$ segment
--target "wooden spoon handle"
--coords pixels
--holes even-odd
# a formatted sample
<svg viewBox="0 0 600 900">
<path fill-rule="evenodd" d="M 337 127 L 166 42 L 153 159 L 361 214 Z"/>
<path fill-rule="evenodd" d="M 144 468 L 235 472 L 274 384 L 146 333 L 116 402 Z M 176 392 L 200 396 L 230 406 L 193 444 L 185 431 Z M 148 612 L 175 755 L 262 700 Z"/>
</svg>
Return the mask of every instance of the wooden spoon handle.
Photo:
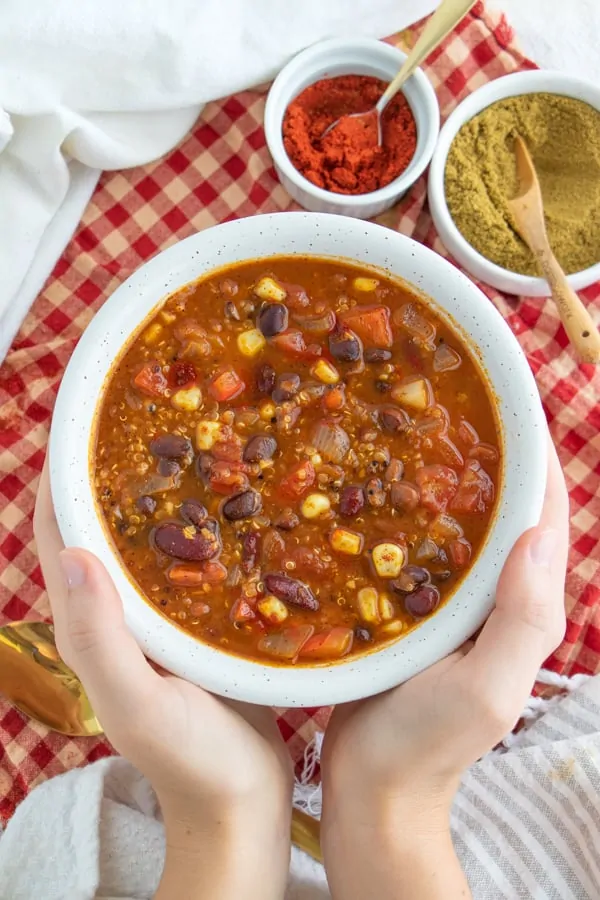
<svg viewBox="0 0 600 900">
<path fill-rule="evenodd" d="M 291 834 L 293 843 L 313 858 L 319 862 L 323 863 L 323 858 L 320 846 L 320 825 L 319 821 L 298 809 L 293 809 L 292 816 Z"/>
<path fill-rule="evenodd" d="M 600 364 L 600 334 L 589 313 L 576 293 L 570 286 L 563 271 L 552 253 L 548 254 L 539 254 L 539 258 L 542 269 L 551 289 L 552 296 L 557 306 L 561 320 L 569 338 L 581 362 Z"/>
</svg>

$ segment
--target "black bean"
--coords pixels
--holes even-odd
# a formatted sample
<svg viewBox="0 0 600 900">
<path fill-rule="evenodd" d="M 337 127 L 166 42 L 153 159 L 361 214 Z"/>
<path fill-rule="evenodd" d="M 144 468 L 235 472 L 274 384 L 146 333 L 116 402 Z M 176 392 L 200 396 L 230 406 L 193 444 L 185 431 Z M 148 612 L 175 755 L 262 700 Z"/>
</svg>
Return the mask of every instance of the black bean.
<svg viewBox="0 0 600 900">
<path fill-rule="evenodd" d="M 432 580 L 436 582 L 436 583 L 440 583 L 445 581 L 449 579 L 452 575 L 452 570 L 443 570 L 432 573 Z"/>
<path fill-rule="evenodd" d="M 395 482 L 391 484 L 390 497 L 392 506 L 400 512 L 405 513 L 413 511 L 419 505 L 420 499 L 420 492 L 417 486 L 407 482 Z"/>
<path fill-rule="evenodd" d="M 392 385 L 388 381 L 380 380 L 379 379 L 375 381 L 375 387 L 378 392 L 383 393 L 389 393 L 392 389 Z"/>
<path fill-rule="evenodd" d="M 271 459 L 277 449 L 277 441 L 272 435 L 255 435 L 249 439 L 243 452 L 243 460 L 247 462 L 256 462 Z"/>
<path fill-rule="evenodd" d="M 156 508 L 157 503 L 155 499 L 147 495 L 145 495 L 138 498 L 136 502 L 136 507 L 138 511 L 144 515 L 149 516 L 153 514 Z"/>
<path fill-rule="evenodd" d="M 284 531 L 290 531 L 297 527 L 300 521 L 299 517 L 294 513 L 292 509 L 286 509 L 275 519 L 274 523 L 275 527 Z"/>
<path fill-rule="evenodd" d="M 151 539 L 158 550 L 170 557 L 188 561 L 199 561 L 211 559 L 217 555 L 222 550 L 218 529 L 216 534 L 209 528 L 205 526 L 200 529 L 190 533 L 191 526 L 184 526 L 177 523 L 168 522 L 158 525 L 152 532 Z"/>
<path fill-rule="evenodd" d="M 222 514 L 228 520 L 233 521 L 251 517 L 259 513 L 262 508 L 262 499 L 260 494 L 252 488 L 232 496 L 225 501 L 222 506 Z"/>
<path fill-rule="evenodd" d="M 258 314 L 257 321 L 257 326 L 265 337 L 272 337 L 286 330 L 288 326 L 289 316 L 287 307 L 281 303 L 274 302 L 264 304 Z"/>
<path fill-rule="evenodd" d="M 383 428 L 393 433 L 399 433 L 407 431 L 410 425 L 410 419 L 407 413 L 401 408 L 393 406 L 385 406 L 378 411 L 379 420 Z"/>
<path fill-rule="evenodd" d="M 164 477 L 172 477 L 178 474 L 181 470 L 179 463 L 174 459 L 163 458 L 158 461 L 157 470 L 160 475 Z"/>
<path fill-rule="evenodd" d="M 281 573 L 269 573 L 264 576 L 264 583 L 267 592 L 290 604 L 314 611 L 319 608 L 319 602 L 307 585 L 302 582 Z"/>
<path fill-rule="evenodd" d="M 359 486 L 346 486 L 341 493 L 339 510 L 341 515 L 349 517 L 355 516 L 363 509 L 365 502 L 365 496 L 363 488 Z"/>
<path fill-rule="evenodd" d="M 357 640 L 364 642 L 368 642 L 372 641 L 372 636 L 368 629 L 360 626 L 357 626 L 354 631 L 354 634 Z"/>
<path fill-rule="evenodd" d="M 364 357 L 365 361 L 371 363 L 387 361 L 392 358 L 392 353 L 388 350 L 381 348 L 369 348 L 364 351 Z"/>
<path fill-rule="evenodd" d="M 179 511 L 181 516 L 186 523 L 199 527 L 205 524 L 208 518 L 208 512 L 205 506 L 198 500 L 191 498 L 183 501 Z"/>
<path fill-rule="evenodd" d="M 300 376 L 295 373 L 284 373 L 277 378 L 276 386 L 272 393 L 273 400 L 277 403 L 285 402 L 290 400 L 297 394 L 300 387 Z"/>
<path fill-rule="evenodd" d="M 207 453 L 200 453 L 196 460 L 196 473 L 203 482 L 205 482 L 209 479 L 214 461 L 213 457 Z"/>
<path fill-rule="evenodd" d="M 337 360 L 343 362 L 356 362 L 362 358 L 362 344 L 359 338 L 350 329 L 340 323 L 329 336 L 329 347 L 331 355 Z"/>
<path fill-rule="evenodd" d="M 405 600 L 405 606 L 408 612 L 415 617 L 420 618 L 427 616 L 435 610 L 439 603 L 440 599 L 440 595 L 438 589 L 431 585 L 426 584 L 407 596 Z"/>
<path fill-rule="evenodd" d="M 407 564 L 402 570 L 398 577 L 390 582 L 391 589 L 398 593 L 408 594 L 416 590 L 420 585 L 428 583 L 430 579 L 430 574 L 428 570 L 423 567 L 411 564 Z"/>
<path fill-rule="evenodd" d="M 152 455 L 159 458 L 178 459 L 191 455 L 193 451 L 191 442 L 189 439 L 179 435 L 165 434 L 155 438 L 150 442 L 149 449 Z"/>
<path fill-rule="evenodd" d="M 276 373 L 272 366 L 265 363 L 259 367 L 256 376 L 256 385 L 259 392 L 265 394 L 271 394 L 274 388 L 276 380 Z"/>
<path fill-rule="evenodd" d="M 372 508 L 381 508 L 385 503 L 385 491 L 381 479 L 377 478 L 370 478 L 365 487 L 367 502 Z"/>
<path fill-rule="evenodd" d="M 256 564 L 260 545 L 260 535 L 256 532 L 250 532 L 245 534 L 242 540 L 242 549 L 241 568 L 245 574 L 249 574 Z"/>
</svg>

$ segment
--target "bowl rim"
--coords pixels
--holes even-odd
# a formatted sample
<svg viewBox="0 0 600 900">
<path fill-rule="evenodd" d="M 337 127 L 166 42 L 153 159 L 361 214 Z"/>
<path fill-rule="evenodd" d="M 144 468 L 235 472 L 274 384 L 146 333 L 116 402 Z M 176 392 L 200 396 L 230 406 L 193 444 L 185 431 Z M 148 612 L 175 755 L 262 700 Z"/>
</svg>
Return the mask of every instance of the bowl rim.
<svg viewBox="0 0 600 900">
<path fill-rule="evenodd" d="M 293 165 L 284 147 L 281 131 L 283 117 L 289 103 L 299 94 L 295 84 L 304 76 L 320 67 L 315 64 L 326 53 L 333 54 L 339 50 L 355 49 L 357 53 L 357 65 L 361 64 L 358 54 L 367 52 L 399 67 L 408 55 L 397 47 L 374 38 L 331 38 L 316 43 L 301 51 L 284 66 L 275 79 L 268 93 L 265 107 L 264 126 L 267 146 L 276 165 L 289 180 L 302 190 L 320 200 L 337 205 L 341 208 L 350 205 L 358 209 L 387 201 L 407 191 L 427 168 L 435 149 L 440 127 L 440 114 L 438 101 L 432 85 L 421 68 L 417 68 L 407 83 L 420 98 L 427 127 L 422 148 L 415 153 L 408 166 L 397 178 L 378 190 L 362 194 L 340 194 L 319 187 L 304 177 Z M 280 115 L 278 109 L 280 103 L 282 111 Z"/>
<path fill-rule="evenodd" d="M 330 214 L 287 212 L 236 220 L 207 229 L 179 242 L 145 263 L 114 291 L 85 330 L 69 362 L 56 401 L 49 446 L 51 487 L 59 528 L 66 546 L 80 546 L 95 552 L 105 564 L 123 599 L 126 623 L 146 655 L 176 674 L 225 697 L 273 706 L 318 706 L 358 699 L 386 690 L 414 675 L 463 643 L 484 622 L 493 606 L 496 581 L 505 558 L 520 534 L 539 521 L 546 481 L 546 422 L 532 373 L 516 339 L 502 317 L 476 285 L 443 258 L 409 238 L 374 223 Z M 388 267 L 378 259 L 389 260 L 395 272 L 432 297 L 433 306 L 466 340 L 467 324 L 475 333 L 469 344 L 479 356 L 497 399 L 497 411 L 506 458 L 497 509 L 478 557 L 451 598 L 435 614 L 403 638 L 373 652 L 332 665 L 281 667 L 233 656 L 201 642 L 177 627 L 140 596 L 114 551 L 101 522 L 91 485 L 90 446 L 97 407 L 110 371 L 130 339 L 172 291 L 231 262 L 276 255 L 308 255 L 350 258 L 343 248 L 354 241 L 360 252 L 349 254 L 359 264 Z M 449 301 L 434 297 L 434 283 Z M 453 313 L 447 312 L 444 303 L 454 304 Z"/>
<path fill-rule="evenodd" d="M 546 297 L 550 295 L 550 289 L 544 278 L 516 273 L 489 260 L 469 243 L 456 226 L 447 206 L 444 185 L 446 160 L 453 140 L 462 126 L 493 103 L 514 96 L 531 93 L 554 93 L 580 99 L 576 92 L 595 96 L 595 102 L 584 100 L 600 112 L 600 88 L 592 82 L 556 71 L 536 69 L 507 74 L 482 85 L 462 100 L 450 115 L 442 127 L 431 162 L 428 179 L 428 197 L 433 219 L 440 238 L 448 250 L 460 264 L 478 279 L 501 291 L 524 296 Z M 576 291 L 584 289 L 600 279 L 600 259 L 596 264 L 567 276 L 570 286 Z"/>
</svg>

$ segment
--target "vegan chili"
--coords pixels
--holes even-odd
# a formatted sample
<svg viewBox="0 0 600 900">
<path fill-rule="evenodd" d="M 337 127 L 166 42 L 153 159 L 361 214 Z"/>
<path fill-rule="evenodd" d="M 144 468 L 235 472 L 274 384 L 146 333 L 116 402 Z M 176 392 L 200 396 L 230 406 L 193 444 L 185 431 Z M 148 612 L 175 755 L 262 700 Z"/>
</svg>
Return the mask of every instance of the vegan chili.
<svg viewBox="0 0 600 900">
<path fill-rule="evenodd" d="M 417 140 L 416 124 L 411 108 L 401 92 L 390 101 L 382 116 L 382 146 L 377 143 L 375 118 L 345 118 L 325 136 L 326 128 L 342 116 L 372 110 L 387 86 L 385 82 L 372 76 L 358 75 L 344 75 L 319 81 L 304 89 L 290 104 L 284 116 L 283 127 L 284 146 L 292 163 L 301 174 L 317 186 L 333 192 L 347 194 L 363 194 L 382 188 L 400 175 L 408 166 L 415 152 Z"/>
<path fill-rule="evenodd" d="M 367 651 L 407 633 L 446 600 L 472 565 L 487 532 L 494 507 L 500 462 L 495 412 L 480 369 L 455 333 L 406 285 L 368 269 L 320 258 L 279 257 L 241 263 L 210 275 L 172 295 L 130 343 L 110 375 L 99 408 L 93 466 L 97 495 L 108 529 L 125 565 L 151 604 L 197 638 L 232 653 L 281 664 L 316 664 Z"/>
</svg>

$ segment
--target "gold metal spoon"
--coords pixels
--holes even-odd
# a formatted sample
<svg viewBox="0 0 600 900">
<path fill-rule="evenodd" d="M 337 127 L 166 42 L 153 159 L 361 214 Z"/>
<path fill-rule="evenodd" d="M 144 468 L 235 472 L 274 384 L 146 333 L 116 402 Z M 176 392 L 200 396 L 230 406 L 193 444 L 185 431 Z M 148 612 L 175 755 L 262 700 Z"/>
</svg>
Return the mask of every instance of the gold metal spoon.
<svg viewBox="0 0 600 900">
<path fill-rule="evenodd" d="M 600 363 L 600 334 L 585 306 L 570 286 L 563 271 L 553 253 L 547 238 L 541 189 L 534 166 L 526 145 L 518 134 L 515 139 L 515 151 L 519 184 L 519 194 L 508 202 L 517 230 L 536 258 L 549 285 L 563 325 L 581 362 Z"/>
<path fill-rule="evenodd" d="M 73 671 L 61 660 L 56 647 L 53 626 L 42 622 L 15 622 L 0 629 L 0 693 L 26 715 L 53 730 L 71 736 L 98 736 L 103 734 L 103 729 L 93 711 L 83 686 Z M 294 808 L 292 816 L 292 840 L 294 844 L 318 861 L 322 862 L 320 843 L 320 822 Z"/>
</svg>

